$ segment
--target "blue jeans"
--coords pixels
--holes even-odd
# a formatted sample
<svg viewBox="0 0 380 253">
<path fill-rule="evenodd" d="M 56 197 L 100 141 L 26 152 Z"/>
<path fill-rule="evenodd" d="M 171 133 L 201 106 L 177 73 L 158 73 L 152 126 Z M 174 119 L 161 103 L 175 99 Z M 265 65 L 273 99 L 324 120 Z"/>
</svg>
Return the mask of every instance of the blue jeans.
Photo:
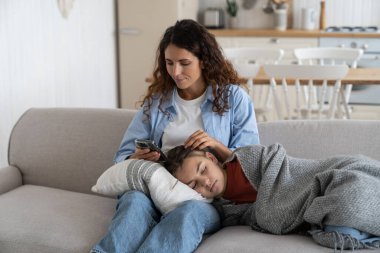
<svg viewBox="0 0 380 253">
<path fill-rule="evenodd" d="M 199 201 L 187 201 L 163 217 L 157 209 L 156 209 L 152 201 L 143 193 L 136 191 L 131 191 L 124 194 L 119 198 L 115 214 L 107 233 L 101 240 L 91 251 L 93 253 L 118 253 L 151 252 L 180 253 L 192 252 L 196 249 L 202 239 L 203 234 L 215 232 L 220 226 L 220 219 L 218 213 L 212 205 Z"/>
</svg>

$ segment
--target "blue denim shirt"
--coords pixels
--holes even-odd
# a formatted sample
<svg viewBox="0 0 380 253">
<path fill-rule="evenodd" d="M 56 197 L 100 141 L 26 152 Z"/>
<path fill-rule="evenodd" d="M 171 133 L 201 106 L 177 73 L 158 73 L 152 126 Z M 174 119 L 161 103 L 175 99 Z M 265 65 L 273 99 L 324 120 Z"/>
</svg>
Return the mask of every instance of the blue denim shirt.
<svg viewBox="0 0 380 253">
<path fill-rule="evenodd" d="M 208 86 L 205 99 L 201 106 L 202 117 L 205 132 L 210 136 L 216 139 L 232 150 L 238 147 L 254 144 L 259 144 L 259 137 L 255 114 L 253 104 L 247 93 L 241 87 L 234 85 L 230 85 L 229 89 L 230 93 L 229 98 L 229 103 L 230 109 L 226 112 L 222 116 L 212 111 L 214 97 L 212 91 L 212 87 Z M 114 162 L 117 163 L 126 159 L 135 152 L 135 148 L 134 139 L 151 139 L 161 147 L 162 143 L 161 141 L 164 130 L 170 122 L 176 117 L 177 113 L 174 104 L 174 91 L 171 100 L 164 102 L 160 107 L 167 112 L 167 115 L 158 109 L 159 99 L 154 99 L 149 111 L 151 119 L 147 120 L 141 108 L 136 114 L 123 137 L 120 147 L 115 156 Z"/>
</svg>

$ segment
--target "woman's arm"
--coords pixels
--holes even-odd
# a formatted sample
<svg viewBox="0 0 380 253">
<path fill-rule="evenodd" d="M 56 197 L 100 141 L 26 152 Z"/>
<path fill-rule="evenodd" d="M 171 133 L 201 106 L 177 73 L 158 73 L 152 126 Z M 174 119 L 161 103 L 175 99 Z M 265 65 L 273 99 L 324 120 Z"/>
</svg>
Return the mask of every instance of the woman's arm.
<svg viewBox="0 0 380 253">
<path fill-rule="evenodd" d="M 239 147 L 241 147 L 260 143 L 259 139 L 259 135 L 257 123 L 253 103 L 246 91 L 241 88 L 237 86 L 233 86 L 231 92 L 230 105 L 231 109 L 230 109 L 233 114 L 231 118 L 232 122 L 232 135 L 228 147 L 233 150 Z"/>
<path fill-rule="evenodd" d="M 125 133 L 120 145 L 119 149 L 115 155 L 114 162 L 117 163 L 127 159 L 134 155 L 136 150 L 134 141 L 137 139 L 149 139 L 150 137 L 151 128 L 149 124 L 149 120 L 145 119 L 145 116 L 141 108 L 136 114 L 133 119 Z"/>
</svg>

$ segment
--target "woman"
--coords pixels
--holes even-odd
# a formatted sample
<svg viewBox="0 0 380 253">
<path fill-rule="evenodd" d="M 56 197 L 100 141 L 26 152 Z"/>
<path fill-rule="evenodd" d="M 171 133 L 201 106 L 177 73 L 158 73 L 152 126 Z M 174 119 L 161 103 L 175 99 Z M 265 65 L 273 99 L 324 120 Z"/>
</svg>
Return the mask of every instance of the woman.
<svg viewBox="0 0 380 253">
<path fill-rule="evenodd" d="M 142 107 L 137 113 L 126 132 L 115 158 L 116 163 L 132 158 L 158 161 L 160 157 L 158 152 L 147 149 L 140 149 L 135 146 L 135 139 L 151 139 L 165 151 L 182 144 L 191 149 L 209 147 L 215 150 L 219 159 L 224 160 L 230 154 L 230 150 L 242 146 L 259 143 L 259 138 L 253 105 L 245 91 L 236 85 L 238 77 L 230 62 L 225 59 L 215 38 L 202 26 L 193 20 L 182 20 L 166 30 L 157 50 L 156 66 L 153 75 L 153 82 L 148 88 Z M 219 216 L 214 208 L 209 204 L 197 201 L 188 201 L 162 217 L 148 197 L 137 191 L 124 193 L 119 199 L 116 212 L 107 234 L 94 248 L 92 252 L 193 252 L 201 241 L 203 234 L 216 231 L 220 226 Z"/>
</svg>

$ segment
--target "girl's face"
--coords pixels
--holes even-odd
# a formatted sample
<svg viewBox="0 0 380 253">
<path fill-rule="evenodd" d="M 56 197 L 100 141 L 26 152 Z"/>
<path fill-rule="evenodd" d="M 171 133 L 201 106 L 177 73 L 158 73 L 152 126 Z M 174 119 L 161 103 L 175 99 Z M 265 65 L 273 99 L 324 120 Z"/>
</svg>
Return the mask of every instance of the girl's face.
<svg viewBox="0 0 380 253">
<path fill-rule="evenodd" d="M 220 167 L 218 162 L 216 158 L 211 154 L 207 152 L 205 154 L 202 152 L 197 152 L 198 154 L 192 155 L 184 160 L 182 165 L 175 174 L 175 177 L 180 181 L 192 188 L 206 198 L 213 198 L 222 196 L 225 190 L 226 186 L 226 175 L 224 170 Z"/>
<path fill-rule="evenodd" d="M 171 44 L 166 48 L 165 52 L 166 68 L 169 74 L 175 82 L 178 89 L 180 95 L 185 95 L 184 99 L 192 99 L 202 95 L 205 89 L 206 85 L 204 81 L 202 76 L 202 72 L 201 63 L 199 59 L 189 51 L 185 49 L 176 46 Z M 181 94 L 182 91 L 185 94 Z"/>
</svg>

